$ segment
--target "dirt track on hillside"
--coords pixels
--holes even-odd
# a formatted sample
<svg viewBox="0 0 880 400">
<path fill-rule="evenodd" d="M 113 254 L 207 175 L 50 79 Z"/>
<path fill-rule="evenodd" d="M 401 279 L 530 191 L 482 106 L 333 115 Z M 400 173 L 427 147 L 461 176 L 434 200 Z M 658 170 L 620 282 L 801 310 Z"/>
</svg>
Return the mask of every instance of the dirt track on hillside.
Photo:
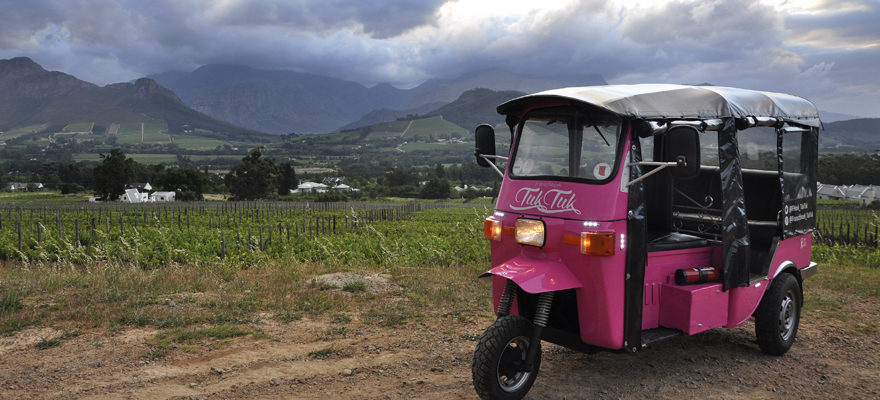
<svg viewBox="0 0 880 400">
<path fill-rule="evenodd" d="M 357 319 L 340 325 L 326 317 L 281 323 L 266 315 L 249 329 L 260 328 L 271 337 L 257 340 L 250 336 L 223 341 L 209 340 L 171 350 L 164 359 L 143 358 L 156 331 L 130 328 L 113 334 L 104 330 L 87 331 L 45 351 L 34 348 L 37 341 L 62 334 L 49 328 L 20 331 L 14 336 L 0 339 L 0 398 L 174 399 L 248 399 L 252 398 L 351 399 L 475 399 L 470 376 L 471 358 L 476 338 L 489 322 L 481 317 L 459 322 L 456 317 L 439 315 L 391 328 L 363 324 Z M 751 322 L 732 330 L 715 330 L 661 344 L 634 356 L 606 353 L 589 356 L 545 343 L 540 373 L 527 399 L 642 398 L 674 399 L 793 398 L 878 398 L 880 391 L 880 336 L 855 334 L 814 318 L 803 318 L 797 344 L 783 357 L 766 356 L 757 347 Z M 879 305 L 864 301 L 847 304 L 843 312 L 880 316 Z M 323 359 L 310 358 L 309 353 L 329 348 L 332 355 Z"/>
</svg>

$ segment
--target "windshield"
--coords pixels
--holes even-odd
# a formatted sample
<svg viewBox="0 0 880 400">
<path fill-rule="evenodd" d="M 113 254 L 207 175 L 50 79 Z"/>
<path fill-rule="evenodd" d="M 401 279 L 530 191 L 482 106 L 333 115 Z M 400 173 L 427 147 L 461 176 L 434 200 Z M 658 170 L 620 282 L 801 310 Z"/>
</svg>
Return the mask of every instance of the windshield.
<svg viewBox="0 0 880 400">
<path fill-rule="evenodd" d="M 509 174 L 513 177 L 580 179 L 591 181 L 603 181 L 609 178 L 615 170 L 620 133 L 620 119 L 609 115 L 591 114 L 571 106 L 535 109 L 525 115 L 514 153 Z"/>
</svg>

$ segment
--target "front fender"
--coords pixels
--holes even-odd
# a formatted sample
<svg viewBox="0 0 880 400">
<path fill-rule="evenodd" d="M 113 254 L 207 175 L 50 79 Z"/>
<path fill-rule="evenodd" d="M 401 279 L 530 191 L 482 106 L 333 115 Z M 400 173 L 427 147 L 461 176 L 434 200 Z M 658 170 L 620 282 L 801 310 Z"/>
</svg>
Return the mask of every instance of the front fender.
<svg viewBox="0 0 880 400">
<path fill-rule="evenodd" d="M 523 256 L 517 256 L 480 275 L 480 278 L 493 275 L 510 279 L 526 292 L 534 294 L 583 287 L 580 282 L 561 261 L 531 259 Z"/>
</svg>

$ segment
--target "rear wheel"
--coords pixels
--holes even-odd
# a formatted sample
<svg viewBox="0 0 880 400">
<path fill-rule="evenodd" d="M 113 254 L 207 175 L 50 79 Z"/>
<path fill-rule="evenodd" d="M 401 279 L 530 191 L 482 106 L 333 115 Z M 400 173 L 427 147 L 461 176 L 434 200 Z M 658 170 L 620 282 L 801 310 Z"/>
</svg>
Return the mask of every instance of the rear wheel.
<svg viewBox="0 0 880 400">
<path fill-rule="evenodd" d="M 754 314 L 757 342 L 763 352 L 774 355 L 781 355 L 786 353 L 794 343 L 798 328 L 802 301 L 800 287 L 795 277 L 787 272 L 775 277 Z"/>
<path fill-rule="evenodd" d="M 530 339 L 533 329 L 531 322 L 517 314 L 499 318 L 484 332 L 476 348 L 472 368 L 472 373 L 475 390 L 482 400 L 521 400 L 530 389 L 536 378 L 540 364 L 540 343 L 530 343 Z M 531 345 L 538 346 L 538 354 L 533 364 L 531 371 L 527 372 L 520 369 Z"/>
</svg>

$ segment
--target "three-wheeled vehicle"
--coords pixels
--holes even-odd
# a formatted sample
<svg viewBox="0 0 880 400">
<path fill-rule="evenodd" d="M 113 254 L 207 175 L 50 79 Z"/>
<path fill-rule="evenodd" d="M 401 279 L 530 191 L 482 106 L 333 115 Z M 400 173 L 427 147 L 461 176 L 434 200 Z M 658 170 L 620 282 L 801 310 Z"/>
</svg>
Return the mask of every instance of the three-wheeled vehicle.
<svg viewBox="0 0 880 400">
<path fill-rule="evenodd" d="M 482 399 L 520 399 L 529 391 L 539 371 L 542 340 L 585 352 L 612 351 L 636 353 L 646 346 L 681 335 L 692 335 L 717 327 L 734 328 L 754 316 L 757 341 L 762 352 L 783 355 L 795 341 L 803 299 L 803 281 L 818 271 L 811 259 L 812 232 L 815 226 L 818 131 L 822 126 L 816 107 L 805 99 L 790 95 L 722 87 L 651 84 L 566 88 L 527 95 L 501 104 L 496 110 L 505 117 L 510 133 L 508 157 L 496 155 L 495 128 L 485 124 L 476 128 L 476 158 L 480 166 L 493 168 L 504 178 L 493 215 L 485 219 L 484 234 L 491 242 L 491 268 L 481 277 L 491 277 L 497 319 L 483 334 L 476 348 L 472 368 L 474 387 Z M 496 160 L 507 161 L 503 170 L 496 165 Z"/>
</svg>

